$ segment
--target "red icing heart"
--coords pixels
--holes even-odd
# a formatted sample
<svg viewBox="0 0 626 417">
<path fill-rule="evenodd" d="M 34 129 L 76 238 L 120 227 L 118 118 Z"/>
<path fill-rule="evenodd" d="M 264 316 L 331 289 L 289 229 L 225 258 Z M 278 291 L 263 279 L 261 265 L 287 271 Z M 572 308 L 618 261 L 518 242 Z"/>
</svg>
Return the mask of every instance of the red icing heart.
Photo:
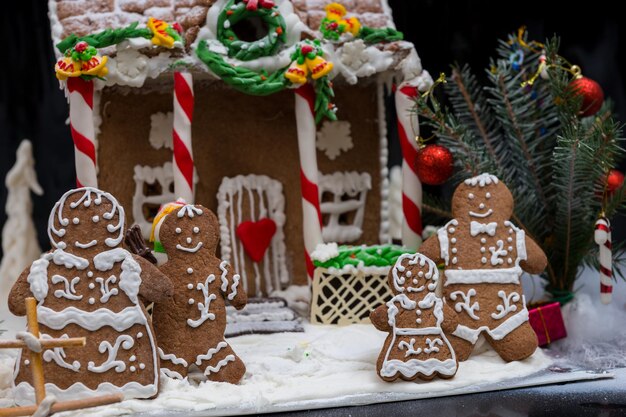
<svg viewBox="0 0 626 417">
<path fill-rule="evenodd" d="M 267 218 L 263 218 L 255 222 L 253 221 L 245 221 L 238 225 L 236 229 L 236 234 L 240 240 L 243 246 L 245 251 L 254 262 L 260 262 L 263 258 L 267 250 L 276 231 L 276 223 L 271 219 Z"/>
</svg>

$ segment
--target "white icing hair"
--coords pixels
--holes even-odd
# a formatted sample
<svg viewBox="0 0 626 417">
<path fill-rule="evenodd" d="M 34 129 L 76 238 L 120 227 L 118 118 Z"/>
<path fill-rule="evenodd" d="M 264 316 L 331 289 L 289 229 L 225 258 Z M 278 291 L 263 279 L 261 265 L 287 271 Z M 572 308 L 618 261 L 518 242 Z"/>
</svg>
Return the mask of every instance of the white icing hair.
<svg viewBox="0 0 626 417">
<path fill-rule="evenodd" d="M 56 241 L 54 237 L 61 238 L 66 234 L 65 226 L 69 226 L 69 219 L 62 216 L 65 207 L 67 198 L 72 195 L 82 193 L 82 196 L 76 201 L 69 204 L 71 210 L 82 204 L 86 207 L 90 207 L 92 203 L 98 206 L 102 203 L 103 198 L 109 200 L 113 206 L 111 211 L 103 214 L 102 218 L 106 220 L 111 220 L 117 212 L 120 221 L 115 225 L 111 224 L 107 225 L 107 232 L 112 233 L 117 232 L 117 236 L 113 238 L 105 238 L 105 244 L 110 247 L 116 247 L 122 242 L 124 235 L 123 227 L 125 219 L 125 215 L 124 210 L 115 197 L 108 193 L 92 187 L 82 187 L 84 188 L 74 189 L 69 191 L 64 194 L 55 205 L 50 213 L 48 225 L 48 233 L 52 246 L 59 249 L 65 249 L 68 245 L 62 240 Z M 58 230 L 55 226 L 55 215 L 61 227 Z"/>
<path fill-rule="evenodd" d="M 428 290 L 433 291 L 436 289 L 439 277 L 439 272 L 435 263 L 429 258 L 419 253 L 413 254 L 402 254 L 397 260 L 392 271 L 393 281 L 393 285 L 396 291 L 400 293 L 404 292 L 405 288 L 404 287 L 407 277 L 402 274 L 406 271 L 406 267 L 402 265 L 403 260 L 408 259 L 408 265 L 414 265 L 418 264 L 422 267 L 428 264 L 428 271 L 424 273 L 424 277 L 428 280 L 432 280 L 432 282 L 428 284 Z M 410 289 L 414 287 L 406 287 Z"/>
<path fill-rule="evenodd" d="M 479 175 L 472 178 L 466 179 L 464 182 L 466 185 L 474 187 L 478 185 L 480 187 L 484 187 L 488 185 L 495 184 L 499 184 L 499 179 L 495 176 L 488 173 L 484 173 Z"/>
<path fill-rule="evenodd" d="M 179 218 L 183 218 L 186 214 L 189 218 L 193 218 L 196 215 L 201 216 L 204 212 L 200 209 L 191 204 L 186 204 L 178 211 L 177 216 Z"/>
</svg>

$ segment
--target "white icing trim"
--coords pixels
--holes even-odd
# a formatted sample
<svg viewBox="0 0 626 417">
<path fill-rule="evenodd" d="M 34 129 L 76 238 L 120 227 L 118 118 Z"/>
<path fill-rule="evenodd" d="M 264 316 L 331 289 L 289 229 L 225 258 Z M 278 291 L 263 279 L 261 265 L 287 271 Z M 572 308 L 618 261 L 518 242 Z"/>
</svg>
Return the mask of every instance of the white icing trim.
<svg viewBox="0 0 626 417">
<path fill-rule="evenodd" d="M 451 293 L 449 297 L 451 301 L 456 301 L 458 296 L 462 296 L 461 297 L 463 301 L 455 303 L 454 307 L 455 311 L 459 313 L 464 310 L 470 318 L 475 320 L 479 320 L 479 317 L 473 312 L 481 310 L 477 301 L 470 305 L 471 301 L 471 297 L 476 296 L 476 291 L 474 288 L 470 288 L 466 293 L 462 291 L 455 291 Z"/>
<path fill-rule="evenodd" d="M 322 234 L 324 241 L 329 241 L 343 243 L 356 241 L 361 237 L 363 232 L 362 228 L 365 211 L 367 193 L 371 188 L 371 177 L 368 173 L 346 172 L 337 172 L 326 175 L 319 173 L 318 177 L 319 181 L 320 209 L 322 215 L 328 214 L 328 222 L 322 226 Z M 355 211 L 353 223 L 348 225 L 338 223 L 340 215 Z M 322 197 L 325 192 L 333 193 L 333 201 L 322 202 Z M 345 199 L 346 195 L 351 199 Z"/>
<path fill-rule="evenodd" d="M 179 244 L 176 245 L 176 249 L 182 251 L 190 253 L 195 253 L 203 246 L 203 242 L 198 242 L 194 247 L 188 248 L 190 247 L 185 247 Z"/>
<path fill-rule="evenodd" d="M 116 248 L 111 250 L 99 253 L 93 258 L 93 262 L 96 269 L 104 272 L 112 269 L 115 264 L 122 261 L 119 284 L 119 288 L 121 288 L 133 303 L 138 303 L 137 297 L 141 283 L 141 267 L 133 257 L 131 253 L 122 248 Z M 114 295 L 113 290 L 106 294 L 102 292 L 103 296 L 100 302 L 106 302 L 111 295 Z"/>
<path fill-rule="evenodd" d="M 161 377 L 167 377 L 173 379 L 177 379 L 182 380 L 184 379 L 182 375 L 178 372 L 169 369 L 164 367 L 160 367 Z"/>
<path fill-rule="evenodd" d="M 202 291 L 204 298 L 204 302 L 198 302 L 197 307 L 200 312 L 200 316 L 197 320 L 187 319 L 187 323 L 190 327 L 197 328 L 207 320 L 215 320 L 215 314 L 209 312 L 210 306 L 211 301 L 216 300 L 217 296 L 213 293 L 209 293 L 209 285 L 214 282 L 216 278 L 214 274 L 210 274 L 207 278 L 204 284 L 202 283 L 198 283 L 196 289 Z"/>
<path fill-rule="evenodd" d="M 456 219 L 452 219 L 445 225 L 439 229 L 438 228 L 437 234 L 440 246 L 440 256 L 444 260 L 446 267 L 449 263 L 449 250 L 448 227 L 451 226 L 455 227 L 458 226 L 458 222 Z"/>
<path fill-rule="evenodd" d="M 194 218 L 196 214 L 197 216 L 201 216 L 203 213 L 202 209 L 201 209 L 197 207 L 192 204 L 186 204 L 180 208 L 177 213 L 177 217 L 180 218 L 184 218 L 182 217 L 186 216 L 190 218 Z"/>
<path fill-rule="evenodd" d="M 446 269 L 444 273 L 446 278 L 444 285 L 445 286 L 456 284 L 477 284 L 486 283 L 509 284 L 520 284 L 520 277 L 523 271 L 518 265 L 512 268 L 492 269 L 465 270 L 459 269 Z"/>
<path fill-rule="evenodd" d="M 102 341 L 99 346 L 98 351 L 101 353 L 109 352 L 107 358 L 101 365 L 96 366 L 93 361 L 89 361 L 87 369 L 92 372 L 97 373 L 104 373 L 113 368 L 118 373 L 123 372 L 126 368 L 126 363 L 121 360 L 116 360 L 120 347 L 125 350 L 130 350 L 134 345 L 134 339 L 128 335 L 119 335 L 113 345 L 108 341 Z"/>
<path fill-rule="evenodd" d="M 429 290 L 434 291 L 437 286 L 439 275 L 438 269 L 435 263 L 425 256 L 419 253 L 415 253 L 413 254 L 403 254 L 397 259 L 392 271 L 394 289 L 399 293 L 403 293 L 405 289 L 404 285 L 408 277 L 409 279 L 409 270 L 406 274 L 402 275 L 405 271 L 406 267 L 402 265 L 402 261 L 408 259 L 408 265 L 415 265 L 419 263 L 420 268 L 428 264 L 428 270 L 424 275 L 425 279 L 433 281 L 429 285 Z M 418 288 L 410 286 L 406 287 L 407 292 L 419 292 L 423 290 L 423 287 Z M 427 295 L 422 301 L 426 300 L 429 296 Z"/>
<path fill-rule="evenodd" d="M 231 354 L 225 357 L 225 358 L 218 362 L 216 366 L 213 367 L 208 365 L 204 372 L 204 374 L 208 376 L 212 373 L 215 373 L 220 371 L 220 369 L 229 363 L 235 361 L 235 355 Z"/>
<path fill-rule="evenodd" d="M 207 361 L 211 360 L 213 356 L 224 348 L 228 346 L 228 344 L 224 341 L 220 341 L 215 348 L 209 348 L 206 354 L 198 355 L 196 358 L 195 364 L 199 366 L 202 364 L 202 361 Z"/>
<path fill-rule="evenodd" d="M 267 294 L 280 289 L 291 281 L 286 266 L 286 251 L 283 226 L 286 220 L 284 210 L 285 202 L 281 183 L 266 176 L 260 175 L 242 175 L 231 178 L 227 177 L 223 178 L 217 194 L 221 244 L 221 258 L 225 261 L 232 264 L 235 270 L 239 272 L 244 291 L 248 291 L 249 283 L 254 280 L 257 293 L 260 296 L 261 280 L 264 280 Z M 249 276 L 246 268 L 248 260 L 243 247 L 236 234 L 236 227 L 245 220 L 256 221 L 266 217 L 274 221 L 276 230 L 269 247 L 260 263 L 253 265 L 254 276 Z M 250 205 L 250 218 L 243 218 L 243 201 L 245 195 Z M 223 288 L 224 293 L 228 288 Z M 234 204 L 236 198 L 238 204 Z"/>
<path fill-rule="evenodd" d="M 313 261 L 325 262 L 339 255 L 338 247 L 337 243 L 332 242 L 330 243 L 324 243 L 318 244 L 313 252 L 311 252 L 310 256 Z"/>
<path fill-rule="evenodd" d="M 487 326 L 482 326 L 475 329 L 459 324 L 452 334 L 463 339 L 475 344 L 481 332 L 485 331 L 487 334 L 495 340 L 501 340 L 514 330 L 527 321 L 528 321 L 529 313 L 525 306 L 525 298 L 522 294 L 522 301 L 523 309 L 518 313 L 510 317 L 494 329 L 491 329 Z"/>
<path fill-rule="evenodd" d="M 483 187 L 493 184 L 499 184 L 499 179 L 495 176 L 491 174 L 487 173 L 483 173 L 479 175 L 465 180 L 463 184 L 473 187 L 478 186 L 482 188 Z"/>
<path fill-rule="evenodd" d="M 54 248 L 63 249 L 67 248 L 67 243 L 62 240 L 57 241 L 54 237 L 61 238 L 67 233 L 65 228 L 70 224 L 69 219 L 63 217 L 63 211 L 67 198 L 76 193 L 83 193 L 81 197 L 75 202 L 68 204 L 71 210 L 82 204 L 86 207 L 90 206 L 92 202 L 96 205 L 100 205 L 103 198 L 109 200 L 113 207 L 111 211 L 103 214 L 102 217 L 105 220 L 111 220 L 117 213 L 119 218 L 117 225 L 107 224 L 107 229 L 109 233 L 118 232 L 116 238 L 106 238 L 104 243 L 111 248 L 117 247 L 122 241 L 124 237 L 124 227 L 125 217 L 124 210 L 115 197 L 108 193 L 92 187 L 81 188 L 70 190 L 63 195 L 53 208 L 50 214 L 48 224 L 48 236 Z M 56 230 L 55 223 L 55 216 L 61 227 Z"/>
<path fill-rule="evenodd" d="M 385 99 L 385 87 L 383 79 L 380 75 L 376 80 L 377 84 L 377 118 L 379 138 L 379 152 L 380 174 L 380 220 L 379 239 L 381 244 L 391 243 L 392 237 L 390 233 L 390 183 L 388 163 L 388 138 Z"/>
<path fill-rule="evenodd" d="M 75 307 L 69 307 L 60 311 L 53 310 L 45 306 L 39 305 L 37 308 L 39 323 L 55 330 L 60 330 L 73 323 L 89 331 L 95 331 L 105 326 L 110 326 L 119 332 L 127 329 L 136 324 L 147 325 L 147 320 L 140 307 L 135 305 L 127 307 L 118 312 L 114 312 L 106 308 L 101 308 L 90 312 L 79 309 Z"/>
<path fill-rule="evenodd" d="M 110 394 L 117 394 L 122 393 L 125 398 L 148 398 L 157 394 L 158 390 L 157 384 L 142 385 L 134 380 L 122 386 L 117 386 L 107 382 L 99 384 L 96 389 L 91 389 L 80 382 L 75 383 L 66 389 L 61 389 L 51 383 L 45 383 L 46 393 L 54 396 L 61 400 L 73 400 L 77 398 L 91 397 Z M 13 390 L 15 402 L 19 405 L 30 405 L 35 402 L 34 389 L 30 383 L 26 382 L 20 382 Z"/>
<path fill-rule="evenodd" d="M 76 295 L 76 291 L 75 287 L 78 282 L 80 282 L 80 278 L 76 277 L 72 278 L 71 282 L 66 278 L 60 275 L 53 275 L 51 278 L 51 282 L 54 284 L 58 284 L 63 283 L 65 288 L 55 290 L 54 296 L 58 298 L 65 298 L 71 300 L 81 300 L 83 297 L 83 295 Z"/>
<path fill-rule="evenodd" d="M 498 295 L 502 300 L 502 304 L 496 306 L 497 313 L 492 313 L 491 316 L 493 319 L 498 320 L 504 318 L 508 313 L 512 312 L 517 311 L 517 305 L 515 303 L 520 301 L 520 295 L 516 292 L 512 292 L 508 295 L 502 290 L 498 291 Z"/>
</svg>

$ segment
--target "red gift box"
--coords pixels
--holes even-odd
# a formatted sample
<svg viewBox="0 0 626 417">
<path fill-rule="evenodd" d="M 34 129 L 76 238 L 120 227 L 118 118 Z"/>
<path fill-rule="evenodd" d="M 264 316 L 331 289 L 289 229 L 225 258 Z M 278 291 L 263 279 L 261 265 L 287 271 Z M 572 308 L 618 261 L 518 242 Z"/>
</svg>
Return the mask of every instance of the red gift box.
<svg viewBox="0 0 626 417">
<path fill-rule="evenodd" d="M 545 304 L 529 309 L 529 322 L 537 336 L 540 347 L 559 339 L 565 338 L 567 334 L 559 302 L 552 302 L 554 303 Z"/>
</svg>

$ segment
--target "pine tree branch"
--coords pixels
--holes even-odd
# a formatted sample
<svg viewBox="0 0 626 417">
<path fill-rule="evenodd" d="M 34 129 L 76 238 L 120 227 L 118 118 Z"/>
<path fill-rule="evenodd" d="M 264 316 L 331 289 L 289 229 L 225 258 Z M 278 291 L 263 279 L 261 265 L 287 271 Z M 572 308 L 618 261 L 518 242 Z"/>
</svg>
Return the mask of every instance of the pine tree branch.
<svg viewBox="0 0 626 417">
<path fill-rule="evenodd" d="M 494 148 L 490 137 L 481 118 L 477 112 L 473 101 L 467 89 L 457 68 L 454 68 L 452 72 L 452 78 L 464 99 L 466 104 L 483 140 L 486 147 L 489 153 L 500 168 L 501 164 L 500 161 Z"/>
<path fill-rule="evenodd" d="M 451 212 L 442 209 L 423 203 L 422 206 L 423 210 L 425 211 L 443 218 L 449 219 L 453 218 L 453 216 Z"/>
<path fill-rule="evenodd" d="M 561 289 L 565 289 L 565 278 L 568 274 L 570 251 L 572 236 L 572 204 L 574 196 L 573 187 L 574 182 L 575 164 L 577 153 L 578 140 L 572 143 L 572 157 L 570 158 L 568 170 L 568 184 L 569 186 L 566 193 L 566 205 L 567 209 L 566 216 L 566 222 L 565 235 L 566 237 L 564 254 L 565 258 L 563 264 L 564 270 L 559 280 Z"/>
<path fill-rule="evenodd" d="M 523 153 L 534 181 L 542 203 L 544 207 L 548 207 L 548 202 L 536 169 L 534 161 L 529 152 L 524 135 L 519 125 L 519 123 L 510 100 L 508 90 L 504 81 L 504 78 L 501 74 L 498 78 L 498 83 L 502 92 L 508 115 L 514 127 L 514 130 Z"/>
</svg>

